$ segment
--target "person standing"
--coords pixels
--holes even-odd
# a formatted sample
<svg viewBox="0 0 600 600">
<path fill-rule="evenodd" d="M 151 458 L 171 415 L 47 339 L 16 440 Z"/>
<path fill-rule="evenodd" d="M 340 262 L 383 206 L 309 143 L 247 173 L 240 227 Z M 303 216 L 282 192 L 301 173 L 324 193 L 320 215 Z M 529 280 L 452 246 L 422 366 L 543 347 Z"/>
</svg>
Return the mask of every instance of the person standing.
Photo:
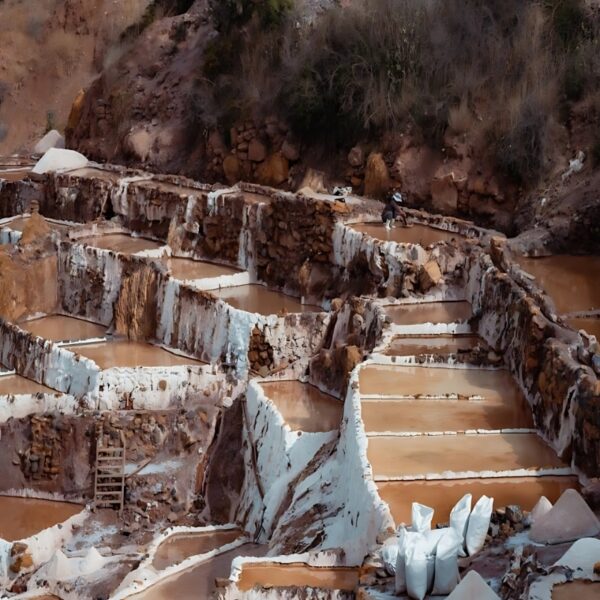
<svg viewBox="0 0 600 600">
<path fill-rule="evenodd" d="M 401 193 L 396 191 L 390 195 L 381 215 L 383 223 L 388 230 L 394 226 L 394 222 L 398 219 L 402 221 L 404 227 L 406 224 L 406 218 L 401 207 L 403 201 L 403 197 Z"/>
</svg>

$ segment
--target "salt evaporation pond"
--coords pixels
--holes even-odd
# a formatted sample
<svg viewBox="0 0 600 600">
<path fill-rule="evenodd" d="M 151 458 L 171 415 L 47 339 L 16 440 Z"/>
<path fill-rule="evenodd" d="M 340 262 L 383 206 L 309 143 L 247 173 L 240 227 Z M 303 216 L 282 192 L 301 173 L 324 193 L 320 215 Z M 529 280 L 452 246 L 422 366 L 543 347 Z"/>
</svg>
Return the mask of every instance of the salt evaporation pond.
<svg viewBox="0 0 600 600">
<path fill-rule="evenodd" d="M 84 243 L 95 248 L 102 249 L 124 254 L 135 254 L 141 252 L 157 250 L 164 247 L 165 244 L 139 237 L 134 237 L 126 234 L 116 233 L 118 234 L 97 235 L 89 236 L 77 239 L 77 243 Z"/>
<path fill-rule="evenodd" d="M 354 568 L 332 567 L 315 567 L 300 563 L 266 563 L 247 563 L 243 565 L 237 587 L 242 591 L 247 592 L 258 586 L 263 588 L 308 587 L 331 590 L 354 591 L 358 584 L 358 569 Z"/>
<path fill-rule="evenodd" d="M 396 478 L 418 478 L 434 474 L 467 472 L 471 473 L 562 468 L 566 466 L 555 453 L 537 434 L 530 433 L 421 436 L 404 437 L 390 436 L 372 437 L 368 439 L 367 457 L 372 467 L 375 479 Z"/>
<path fill-rule="evenodd" d="M 21 328 L 39 337 L 55 342 L 77 341 L 104 337 L 106 330 L 105 326 L 73 317 L 62 315 L 53 315 L 23 322 L 19 324 Z"/>
<path fill-rule="evenodd" d="M 440 335 L 432 336 L 401 336 L 395 337 L 385 351 L 385 355 L 396 356 L 407 356 L 427 354 L 449 354 L 471 350 L 478 346 L 481 342 L 480 337 L 473 335 Z"/>
<path fill-rule="evenodd" d="M 19 217 L 3 224 L 2 227 L 14 231 L 23 232 L 31 217 Z M 60 233 L 65 233 L 70 229 L 70 225 L 63 223 L 56 223 L 52 221 L 46 220 L 46 223 L 50 229 L 56 231 Z"/>
<path fill-rule="evenodd" d="M 30 173 L 30 169 L 9 169 L 0 171 L 0 179 L 10 182 L 20 181 L 26 178 Z"/>
<path fill-rule="evenodd" d="M 296 313 L 319 312 L 324 311 L 319 306 L 301 303 L 299 299 L 267 288 L 257 284 L 244 285 L 209 291 L 212 295 L 223 300 L 235 308 L 252 313 L 257 313 L 265 316 L 284 313 Z"/>
<path fill-rule="evenodd" d="M 42 393 L 47 394 L 55 394 L 59 393 L 52 389 L 24 377 L 14 374 L 16 375 L 4 375 L 0 376 L 0 395 L 34 394 Z"/>
<path fill-rule="evenodd" d="M 28 498 L 0 496 L 0 538 L 11 542 L 29 537 L 47 528 L 63 522 L 83 510 L 82 506 L 72 503 Z"/>
<path fill-rule="evenodd" d="M 242 271 L 233 267 L 202 261 L 185 258 L 172 258 L 166 260 L 166 264 L 174 278 L 181 280 L 194 280 L 206 278 L 214 278 L 223 276 L 234 275 Z"/>
<path fill-rule="evenodd" d="M 533 476 L 529 477 L 484 478 L 451 480 L 405 481 L 377 482 L 379 495 L 388 505 L 396 524 L 411 522 L 412 501 L 418 502 L 435 508 L 434 523 L 447 523 L 452 507 L 467 493 L 473 494 L 473 505 L 483 495 L 494 498 L 494 507 L 501 507 L 517 503 L 524 510 L 532 510 L 541 496 L 546 496 L 552 503 L 556 502 L 566 489 L 578 487 L 577 477 L 568 476 Z"/>
<path fill-rule="evenodd" d="M 384 311 L 394 324 L 399 325 L 413 325 L 429 323 L 445 323 L 466 322 L 471 318 L 472 314 L 471 305 L 465 301 L 457 301 L 455 302 L 434 302 L 390 305 L 384 307 Z"/>
<path fill-rule="evenodd" d="M 552 590 L 552 600 L 600 600 L 600 582 L 582 581 L 577 580 L 565 584 L 554 586 Z"/>
<path fill-rule="evenodd" d="M 141 592 L 129 597 L 129 600 L 196 600 L 210 598 L 216 587 L 215 580 L 229 578 L 232 560 L 238 556 L 246 556 L 261 557 L 265 555 L 268 550 L 268 545 L 245 544 L 232 550 L 223 553 L 196 566 L 186 570 L 179 574 L 171 576 Z"/>
<path fill-rule="evenodd" d="M 416 224 L 405 227 L 397 226 L 389 230 L 381 223 L 362 223 L 350 225 L 354 230 L 368 235 L 376 239 L 383 241 L 390 241 L 398 243 L 415 244 L 425 247 L 440 242 L 446 242 L 456 239 L 465 239 L 461 234 L 420 224 Z"/>
<path fill-rule="evenodd" d="M 112 341 L 74 346 L 68 349 L 92 360 L 103 370 L 118 367 L 124 368 L 143 367 L 161 367 L 194 366 L 205 364 L 201 361 L 177 355 L 160 347 L 145 343 L 126 340 L 116 340 Z"/>
<path fill-rule="evenodd" d="M 570 326 L 577 331 L 584 329 L 589 335 L 594 335 L 600 342 L 600 318 L 574 318 L 572 319 L 568 319 L 567 321 Z M 600 286 L 600 280 L 599 283 Z"/>
<path fill-rule="evenodd" d="M 343 412 L 343 403 L 335 398 L 320 391 L 317 387 L 297 381 L 279 381 L 260 384 L 268 398 L 274 403 L 286 422 L 292 430 L 297 430 L 309 432 L 323 432 L 338 429 L 340 424 Z"/>
<path fill-rule="evenodd" d="M 530 258 L 520 257 L 515 259 L 523 270 L 535 277 L 536 283 L 547 292 L 554 302 L 558 312 L 561 314 L 600 309 L 600 256 L 591 256 L 556 255 L 540 258 Z"/>
<path fill-rule="evenodd" d="M 491 430 L 525 428 L 533 428 L 533 421 L 531 411 L 524 401 L 507 397 L 498 401 L 443 400 L 436 399 L 432 400 L 423 399 L 411 400 L 362 400 L 361 411 L 366 432 L 405 432 L 418 433 L 451 431 L 462 432 L 469 430 Z"/>
<path fill-rule="evenodd" d="M 230 543 L 239 538 L 243 533 L 237 529 L 229 529 L 195 533 L 177 534 L 170 537 L 159 546 L 153 560 L 152 565 L 156 570 L 163 570 L 173 565 L 179 564 L 188 557 L 209 552 Z"/>
<path fill-rule="evenodd" d="M 359 377 L 360 392 L 362 396 L 403 397 L 421 396 L 444 397 L 451 395 L 458 395 L 462 397 L 481 397 L 487 400 L 509 400 L 520 401 L 523 395 L 509 371 L 501 369 L 491 369 L 448 367 L 406 366 L 378 365 L 372 364 L 360 370 Z"/>
</svg>

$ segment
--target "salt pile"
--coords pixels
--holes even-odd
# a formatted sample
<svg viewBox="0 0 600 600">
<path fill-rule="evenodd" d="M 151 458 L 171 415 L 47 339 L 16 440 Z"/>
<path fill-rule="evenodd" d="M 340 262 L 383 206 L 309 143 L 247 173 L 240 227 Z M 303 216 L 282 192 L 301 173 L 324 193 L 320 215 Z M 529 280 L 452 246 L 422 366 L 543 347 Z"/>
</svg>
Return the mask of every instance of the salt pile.
<svg viewBox="0 0 600 600">
<path fill-rule="evenodd" d="M 461 582 L 447 598 L 447 600 L 500 600 L 499 596 L 491 589 L 477 572 L 473 571 L 469 571 L 467 575 L 463 578 Z"/>
<path fill-rule="evenodd" d="M 31 172 L 38 174 L 43 174 L 54 171 L 77 169 L 86 167 L 88 163 L 87 157 L 75 151 L 66 149 L 50 148 L 35 165 Z"/>
</svg>

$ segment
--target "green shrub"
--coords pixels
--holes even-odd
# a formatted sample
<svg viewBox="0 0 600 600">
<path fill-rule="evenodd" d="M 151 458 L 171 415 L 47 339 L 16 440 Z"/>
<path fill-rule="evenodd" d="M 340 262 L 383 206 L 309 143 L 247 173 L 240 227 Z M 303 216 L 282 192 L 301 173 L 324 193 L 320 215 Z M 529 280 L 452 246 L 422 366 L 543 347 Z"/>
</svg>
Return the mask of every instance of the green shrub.
<svg viewBox="0 0 600 600">
<path fill-rule="evenodd" d="M 551 13 L 554 31 L 564 46 L 568 48 L 574 48 L 577 44 L 579 40 L 584 34 L 588 21 L 582 0 L 548 0 L 546 4 Z"/>
</svg>

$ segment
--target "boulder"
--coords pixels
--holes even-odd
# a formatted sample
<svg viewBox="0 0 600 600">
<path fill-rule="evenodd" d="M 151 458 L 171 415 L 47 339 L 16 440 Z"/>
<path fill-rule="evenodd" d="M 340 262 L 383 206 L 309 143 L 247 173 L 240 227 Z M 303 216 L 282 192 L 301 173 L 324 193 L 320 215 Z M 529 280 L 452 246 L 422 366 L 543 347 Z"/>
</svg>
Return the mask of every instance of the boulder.
<svg viewBox="0 0 600 600">
<path fill-rule="evenodd" d="M 305 195 L 310 195 L 311 192 L 322 193 L 327 193 L 327 189 L 324 182 L 325 176 L 323 172 L 310 168 L 308 168 L 300 185 L 297 191 L 306 190 Z"/>
<path fill-rule="evenodd" d="M 264 161 L 267 155 L 267 151 L 265 146 L 259 139 L 255 138 L 250 141 L 248 148 L 248 159 L 253 162 L 260 162 Z"/>
<path fill-rule="evenodd" d="M 49 172 L 73 170 L 83 168 L 87 166 L 88 162 L 87 158 L 78 152 L 66 149 L 51 148 L 41 157 L 32 170 L 33 174 L 44 174 Z"/>
<path fill-rule="evenodd" d="M 281 152 L 277 152 L 266 158 L 258 167 L 256 173 L 256 180 L 261 184 L 271 186 L 277 186 L 286 182 L 289 174 L 289 165 L 288 161 Z"/>
<path fill-rule="evenodd" d="M 447 600 L 500 600 L 499 596 L 490 588 L 479 574 L 475 571 L 469 571 L 459 584 L 449 596 L 447 596 Z"/>
<path fill-rule="evenodd" d="M 285 140 L 282 146 L 281 151 L 284 157 L 291 162 L 297 161 L 300 157 L 300 153 L 298 147 L 294 144 L 288 140 Z"/>
<path fill-rule="evenodd" d="M 576 490 L 570 489 L 564 492 L 551 510 L 535 521 L 530 531 L 530 539 L 536 543 L 555 544 L 566 542 L 586 537 L 593 537 L 600 534 L 600 522 L 580 494 Z"/>
<path fill-rule="evenodd" d="M 391 174 L 394 179 L 401 183 L 402 190 L 412 197 L 419 199 L 426 199 L 430 192 L 430 187 L 429 182 L 431 179 L 430 169 L 433 162 L 433 158 L 427 148 L 411 146 L 403 149 L 397 154 L 391 170 Z"/>
<path fill-rule="evenodd" d="M 125 152 L 137 161 L 144 162 L 146 161 L 150 152 L 153 142 L 153 137 L 145 128 L 141 127 L 135 129 L 128 133 L 124 140 L 123 145 Z"/>
<path fill-rule="evenodd" d="M 51 130 L 44 135 L 37 143 L 34 148 L 34 154 L 43 154 L 51 148 L 65 148 L 65 140 L 62 134 L 55 130 Z"/>
<path fill-rule="evenodd" d="M 348 155 L 348 162 L 351 166 L 356 168 L 361 167 L 364 163 L 364 152 L 361 146 L 354 146 L 350 151 Z"/>
<path fill-rule="evenodd" d="M 442 278 L 442 272 L 436 260 L 431 260 L 424 265 L 421 271 L 419 278 L 420 287 L 423 292 L 426 292 L 433 287 L 437 285 Z"/>
<path fill-rule="evenodd" d="M 65 130 L 67 135 L 67 136 L 74 131 L 80 121 L 83 110 L 85 97 L 85 90 L 81 89 L 77 94 L 72 104 L 68 118 L 67 126 Z"/>
<path fill-rule="evenodd" d="M 231 185 L 236 183 L 240 181 L 241 167 L 239 159 L 235 155 L 229 154 L 231 155 L 226 156 L 223 162 L 223 169 L 226 181 Z"/>
<path fill-rule="evenodd" d="M 365 195 L 374 198 L 380 198 L 384 196 L 391 186 L 391 182 L 388 169 L 381 153 L 371 153 L 367 160 L 365 175 Z"/>
</svg>

